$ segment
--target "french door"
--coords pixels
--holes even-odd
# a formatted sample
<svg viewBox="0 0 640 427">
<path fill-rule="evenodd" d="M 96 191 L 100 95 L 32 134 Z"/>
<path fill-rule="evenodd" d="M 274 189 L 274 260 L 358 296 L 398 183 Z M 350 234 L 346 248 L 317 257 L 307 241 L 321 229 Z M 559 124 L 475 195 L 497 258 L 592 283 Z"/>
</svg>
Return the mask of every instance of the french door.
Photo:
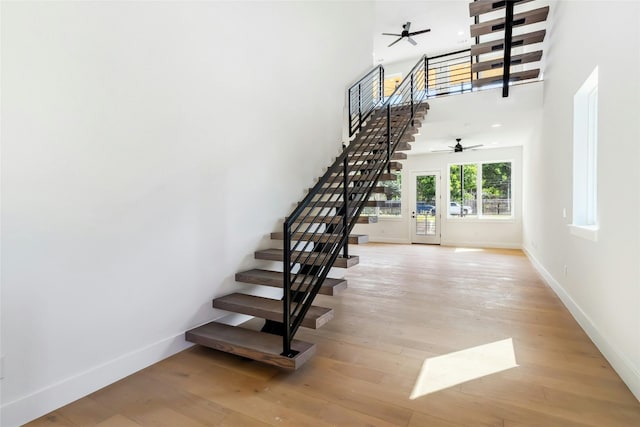
<svg viewBox="0 0 640 427">
<path fill-rule="evenodd" d="M 414 172 L 412 176 L 411 217 L 411 233 L 412 243 L 436 244 L 440 244 L 440 220 L 441 216 L 440 195 L 440 172 Z"/>
</svg>

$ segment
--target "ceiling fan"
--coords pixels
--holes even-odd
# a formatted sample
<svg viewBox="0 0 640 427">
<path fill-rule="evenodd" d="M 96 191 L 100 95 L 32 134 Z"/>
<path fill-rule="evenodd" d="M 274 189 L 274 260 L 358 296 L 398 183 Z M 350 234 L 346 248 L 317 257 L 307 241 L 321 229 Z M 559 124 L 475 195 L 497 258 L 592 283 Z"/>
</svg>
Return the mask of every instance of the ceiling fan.
<svg viewBox="0 0 640 427">
<path fill-rule="evenodd" d="M 399 38 L 387 46 L 390 47 L 397 43 L 404 38 L 406 38 L 408 42 L 415 46 L 418 43 L 410 37 L 431 31 L 432 30 L 428 29 L 413 32 L 409 32 L 410 28 L 411 22 L 406 22 L 406 24 L 402 24 L 403 30 L 400 34 L 392 33 L 382 33 L 382 35 L 389 35 L 399 37 Z"/>
<path fill-rule="evenodd" d="M 471 149 L 472 150 L 483 146 L 483 144 L 479 144 L 465 147 L 461 145 L 461 138 L 456 138 L 456 142 L 457 142 L 455 146 L 448 146 L 453 150 L 433 150 L 430 152 L 464 152 L 462 151 L 467 150 Z"/>
</svg>

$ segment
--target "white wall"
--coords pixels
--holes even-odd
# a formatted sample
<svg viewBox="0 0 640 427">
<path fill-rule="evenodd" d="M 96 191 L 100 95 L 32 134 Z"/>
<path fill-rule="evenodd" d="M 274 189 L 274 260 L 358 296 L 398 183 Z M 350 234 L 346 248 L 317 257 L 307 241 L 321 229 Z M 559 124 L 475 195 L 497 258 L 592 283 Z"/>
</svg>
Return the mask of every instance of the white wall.
<svg viewBox="0 0 640 427">
<path fill-rule="evenodd" d="M 251 255 L 268 244 L 266 238 L 338 153 L 343 129 L 345 91 L 349 83 L 369 69 L 371 60 L 371 4 L 359 2 L 221 2 L 2 2 L 2 352 L 5 356 L 6 378 L 2 380 L 2 426 L 15 426 L 78 398 L 186 347 L 184 331 L 222 314 L 211 309 L 211 298 L 234 290 L 233 274 L 256 264 Z"/>
<path fill-rule="evenodd" d="M 545 76 L 543 128 L 537 137 L 538 142 L 525 148 L 525 198 L 524 247 L 547 280 L 636 396 L 640 398 L 640 243 L 640 195 L 638 190 L 640 150 L 640 90 L 638 79 L 640 72 L 640 3 L 620 1 L 562 1 L 555 4 L 554 22 L 548 33 L 549 38 Z M 568 226 L 572 216 L 572 162 L 573 96 L 595 67 L 599 66 L 598 177 L 598 214 L 600 226 L 597 243 L 570 234 Z"/>
<path fill-rule="evenodd" d="M 402 243 L 410 243 L 412 222 L 410 208 L 412 204 L 411 181 L 414 172 L 439 172 L 441 177 L 440 186 L 441 199 L 438 211 L 441 215 L 441 244 L 453 246 L 469 246 L 519 248 L 522 243 L 522 211 L 521 207 L 522 171 L 522 147 L 510 147 L 506 148 L 487 149 L 457 153 L 441 153 L 410 155 L 403 163 L 402 173 L 403 177 L 402 200 L 402 218 L 379 219 L 379 223 L 356 226 L 354 233 L 368 234 L 370 241 Z M 495 161 L 512 161 L 512 189 L 514 214 L 512 219 L 496 220 L 469 218 L 448 218 L 446 214 L 448 202 L 448 172 L 450 164 L 474 162 L 492 162 Z"/>
</svg>

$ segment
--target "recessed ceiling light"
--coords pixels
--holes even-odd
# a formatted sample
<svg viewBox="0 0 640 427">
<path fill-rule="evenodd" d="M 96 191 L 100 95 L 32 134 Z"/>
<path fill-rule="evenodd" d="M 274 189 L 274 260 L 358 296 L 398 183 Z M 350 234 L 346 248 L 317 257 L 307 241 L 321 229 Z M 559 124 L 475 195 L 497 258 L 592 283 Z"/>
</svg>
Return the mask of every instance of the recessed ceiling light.
<svg viewBox="0 0 640 427">
<path fill-rule="evenodd" d="M 460 32 L 459 30 L 457 34 L 460 36 L 464 35 L 465 34 L 464 31 L 461 30 Z"/>
<path fill-rule="evenodd" d="M 501 124 L 500 123 L 496 123 L 491 125 L 492 128 L 496 128 L 501 127 Z"/>
</svg>

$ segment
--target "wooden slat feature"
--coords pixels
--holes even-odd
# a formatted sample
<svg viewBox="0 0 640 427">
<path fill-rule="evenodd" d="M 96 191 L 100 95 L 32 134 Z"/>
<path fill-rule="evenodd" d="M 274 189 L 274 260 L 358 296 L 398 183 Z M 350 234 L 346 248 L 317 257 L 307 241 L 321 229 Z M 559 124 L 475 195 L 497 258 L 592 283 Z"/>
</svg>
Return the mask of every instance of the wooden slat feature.
<svg viewBox="0 0 640 427">
<path fill-rule="evenodd" d="M 293 339 L 292 344 L 292 349 L 299 352 L 295 357 L 291 358 L 281 356 L 282 348 L 282 337 L 275 335 L 212 322 L 186 332 L 186 340 L 198 344 L 214 349 L 251 359 L 282 368 L 296 370 L 315 354 L 315 344 Z"/>
<path fill-rule="evenodd" d="M 267 298 L 239 293 L 233 293 L 213 300 L 213 307 L 232 312 L 244 314 L 274 321 L 282 321 L 283 317 L 283 304 L 281 300 Z M 301 326 L 313 329 L 316 329 L 325 324 L 333 318 L 333 310 L 330 308 L 315 306 L 311 306 L 307 312 L 302 322 Z"/>
<path fill-rule="evenodd" d="M 534 69 L 513 73 L 511 73 L 510 78 L 510 82 L 533 79 L 538 78 L 540 70 L 538 69 Z M 473 82 L 474 87 L 479 87 L 495 83 L 502 82 L 502 76 L 500 75 L 498 76 L 494 76 L 478 79 Z"/>
<path fill-rule="evenodd" d="M 524 46 L 542 42 L 544 40 L 546 33 L 546 29 L 519 35 L 514 35 L 512 38 L 512 47 Z M 504 50 L 504 39 L 501 39 L 480 43 L 471 47 L 471 56 L 476 56 L 488 53 L 502 51 Z"/>
<path fill-rule="evenodd" d="M 539 51 L 525 53 L 511 56 L 511 65 L 514 66 L 533 62 L 540 61 L 542 54 L 542 50 L 537 50 Z M 473 64 L 472 68 L 472 72 L 479 72 L 494 69 L 503 68 L 504 64 L 504 58 L 500 57 L 497 58 Z"/>
<path fill-rule="evenodd" d="M 265 250 L 257 251 L 254 253 L 256 259 L 275 261 L 283 261 L 284 255 L 282 249 L 269 249 Z M 343 268 L 349 268 L 359 264 L 359 258 L 356 256 L 349 256 L 347 259 L 339 255 L 335 262 L 334 267 Z M 301 260 L 307 265 L 315 265 L 318 260 L 319 255 L 324 259 L 325 253 L 308 252 L 304 252 Z M 302 253 L 299 251 L 292 251 L 292 259 L 296 258 Z"/>
<path fill-rule="evenodd" d="M 469 3 L 469 16 L 472 17 L 491 12 L 502 9 L 506 7 L 506 0 L 477 0 Z M 516 5 L 526 3 L 533 0 L 509 0 L 514 2 Z"/>
<path fill-rule="evenodd" d="M 283 273 L 268 270 L 256 269 L 246 271 L 235 274 L 235 280 L 239 282 L 254 284 L 278 288 L 282 288 L 283 284 Z M 347 280 L 343 279 L 326 278 L 322 284 L 319 291 L 320 294 L 332 296 L 337 294 L 340 291 L 347 288 Z M 306 279 L 305 284 L 310 282 L 310 278 Z"/>
<path fill-rule="evenodd" d="M 307 233 L 303 235 L 303 233 L 293 233 L 292 238 L 293 240 L 302 241 L 310 241 L 318 243 L 323 243 L 333 239 L 333 237 L 327 236 L 323 236 L 318 233 L 316 236 L 311 233 Z M 367 243 L 369 239 L 368 240 L 368 235 L 360 234 L 350 234 L 348 238 L 348 242 L 355 245 Z M 284 232 L 274 232 L 270 234 L 272 240 L 284 240 Z"/>
<path fill-rule="evenodd" d="M 546 6 L 545 7 L 516 14 L 514 14 L 513 21 L 513 27 L 519 27 L 519 26 L 532 24 L 538 22 L 546 21 L 550 7 Z M 504 30 L 505 18 L 504 17 L 471 25 L 470 32 L 471 37 L 476 37 L 495 32 Z"/>
<path fill-rule="evenodd" d="M 359 224 L 368 224 L 377 223 L 378 221 L 378 216 L 368 215 L 362 216 L 362 215 L 358 217 L 357 222 Z"/>
</svg>

